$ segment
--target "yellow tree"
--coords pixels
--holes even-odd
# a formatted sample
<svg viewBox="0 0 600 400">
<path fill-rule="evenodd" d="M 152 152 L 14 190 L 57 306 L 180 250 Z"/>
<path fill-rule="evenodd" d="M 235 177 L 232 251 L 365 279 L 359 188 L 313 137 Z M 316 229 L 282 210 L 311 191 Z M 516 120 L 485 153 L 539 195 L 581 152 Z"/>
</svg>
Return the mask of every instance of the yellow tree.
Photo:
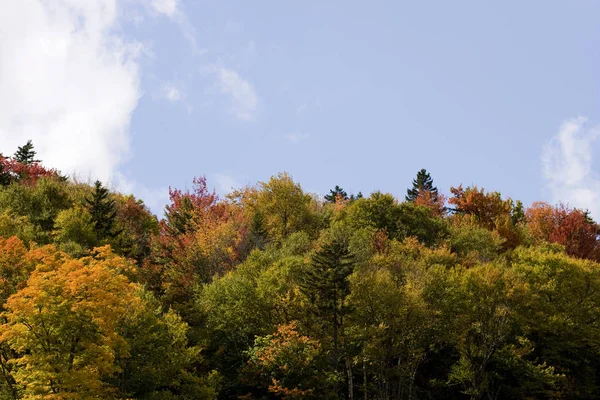
<svg viewBox="0 0 600 400">
<path fill-rule="evenodd" d="M 39 257 L 40 262 L 27 281 L 25 286 L 6 301 L 5 323 L 1 326 L 1 339 L 16 352 L 13 375 L 25 399 L 55 399 L 110 398 L 116 393 L 112 388 L 103 383 L 104 379 L 118 372 L 114 362 L 115 354 L 128 354 L 128 345 L 116 330 L 119 324 L 136 302 L 135 286 L 121 273 L 131 267 L 126 260 L 114 255 L 108 247 L 97 249 L 92 257 L 73 259 L 60 252 Z"/>
</svg>

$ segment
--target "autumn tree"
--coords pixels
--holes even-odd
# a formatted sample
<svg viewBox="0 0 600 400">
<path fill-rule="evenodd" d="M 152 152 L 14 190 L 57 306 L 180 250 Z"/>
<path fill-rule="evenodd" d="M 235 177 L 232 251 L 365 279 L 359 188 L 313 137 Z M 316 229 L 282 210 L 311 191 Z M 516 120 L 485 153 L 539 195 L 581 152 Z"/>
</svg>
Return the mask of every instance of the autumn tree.
<svg viewBox="0 0 600 400">
<path fill-rule="evenodd" d="M 270 178 L 268 182 L 260 182 L 256 206 L 264 218 L 265 226 L 271 237 L 279 240 L 294 232 L 305 229 L 310 230 L 313 224 L 313 218 L 311 213 L 310 206 L 312 200 L 310 196 L 304 193 L 300 185 L 294 182 L 290 176 L 284 172 Z"/>
<path fill-rule="evenodd" d="M 52 263 L 38 265 L 27 281 L 27 285 L 9 298 L 6 304 L 6 323 L 1 327 L 2 339 L 19 355 L 15 360 L 14 378 L 23 389 L 24 398 L 53 398 L 58 399 L 96 397 L 112 397 L 116 391 L 102 381 L 119 371 L 114 362 L 116 353 L 128 353 L 128 345 L 116 329 L 134 303 L 134 287 L 121 272 L 131 267 L 126 261 L 111 254 L 107 248 L 99 249 L 97 256 L 78 259 L 72 259 L 58 253 Z"/>
<path fill-rule="evenodd" d="M 529 229 L 536 242 L 545 241 L 559 244 L 565 247 L 567 254 L 580 258 L 585 258 L 600 261 L 600 244 L 598 240 L 598 235 L 600 231 L 599 227 L 589 216 L 586 212 L 578 209 L 572 209 L 563 204 L 554 207 L 544 202 L 535 202 L 526 212 L 526 216 Z"/>
<path fill-rule="evenodd" d="M 246 373 L 256 376 L 257 384 L 267 387 L 269 392 L 283 399 L 319 399 L 332 398 L 332 393 L 328 393 L 329 385 L 322 363 L 323 355 L 318 341 L 298 332 L 297 323 L 292 323 L 278 326 L 277 331 L 273 334 L 257 337 L 253 346 L 248 352 L 249 359 Z"/>
</svg>

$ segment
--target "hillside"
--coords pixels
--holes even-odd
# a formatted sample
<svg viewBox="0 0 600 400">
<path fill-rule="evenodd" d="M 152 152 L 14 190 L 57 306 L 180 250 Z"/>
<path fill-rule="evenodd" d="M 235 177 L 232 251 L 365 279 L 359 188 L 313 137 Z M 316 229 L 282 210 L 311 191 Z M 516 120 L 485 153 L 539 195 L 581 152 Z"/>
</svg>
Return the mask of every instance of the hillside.
<svg viewBox="0 0 600 400">
<path fill-rule="evenodd" d="M 398 191 L 407 193 L 401 199 L 387 193 L 349 194 L 338 186 L 323 196 L 306 192 L 285 172 L 255 185 L 238 189 L 223 199 L 216 195 L 204 177 L 195 178 L 192 190 L 170 189 L 170 201 L 159 219 L 134 195 L 109 191 L 101 182 L 82 184 L 37 161 L 31 141 L 10 157 L 0 156 L 0 262 L 2 318 L 0 329 L 0 399 L 86 399 L 93 398 L 178 399 L 600 399 L 600 228 L 585 210 L 539 202 L 529 206 L 478 187 L 453 186 L 445 195 L 425 169 Z"/>
</svg>

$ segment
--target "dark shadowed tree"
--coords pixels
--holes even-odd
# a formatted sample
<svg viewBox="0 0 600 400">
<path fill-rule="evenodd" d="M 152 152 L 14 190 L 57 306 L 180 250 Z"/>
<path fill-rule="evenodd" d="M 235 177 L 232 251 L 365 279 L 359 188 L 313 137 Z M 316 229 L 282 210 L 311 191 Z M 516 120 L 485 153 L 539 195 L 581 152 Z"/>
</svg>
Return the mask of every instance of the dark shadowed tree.
<svg viewBox="0 0 600 400">
<path fill-rule="evenodd" d="M 429 192 L 433 201 L 437 201 L 438 189 L 433 185 L 433 181 L 429 173 L 425 169 L 421 169 L 417 174 L 416 178 L 413 181 L 413 187 L 407 190 L 406 201 L 415 201 L 419 195 L 420 195 L 424 192 Z"/>
<path fill-rule="evenodd" d="M 35 150 L 31 140 L 28 140 L 26 144 L 22 146 L 18 147 L 18 148 L 13 157 L 15 161 L 16 161 L 22 164 L 29 165 L 34 163 L 38 163 L 41 161 L 34 158 L 37 154 Z"/>
<path fill-rule="evenodd" d="M 109 197 L 109 192 L 107 188 L 103 187 L 101 181 L 96 181 L 94 191 L 92 194 L 91 198 L 86 198 L 87 205 L 94 225 L 94 229 L 99 240 L 116 237 L 119 233 L 114 230 L 114 225 L 117 212 L 115 205 L 115 201 Z"/>
<path fill-rule="evenodd" d="M 348 200 L 348 196 L 346 192 L 340 187 L 337 184 L 334 189 L 330 190 L 330 193 L 324 196 L 324 197 L 327 202 L 334 203 L 338 200 L 338 198 L 342 200 Z"/>
</svg>

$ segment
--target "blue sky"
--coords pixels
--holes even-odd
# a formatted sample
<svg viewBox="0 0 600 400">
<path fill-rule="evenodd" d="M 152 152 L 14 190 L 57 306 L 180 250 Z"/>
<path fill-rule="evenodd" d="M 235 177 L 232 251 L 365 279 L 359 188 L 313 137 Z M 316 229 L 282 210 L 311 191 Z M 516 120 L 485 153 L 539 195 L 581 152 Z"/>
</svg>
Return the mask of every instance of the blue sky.
<svg viewBox="0 0 600 400">
<path fill-rule="evenodd" d="M 535 200 L 562 201 L 600 213 L 600 180 L 597 176 L 600 50 L 600 3 L 592 1 L 414 2 L 380 1 L 295 1 L 98 0 L 99 6 L 83 6 L 75 0 L 9 0 L 4 21 L 10 34 L 0 41 L 0 105 L 10 103 L 9 111 L 0 112 L 0 139 L 9 146 L 32 136 L 44 159 L 83 177 L 99 177 L 143 197 L 158 213 L 169 187 L 189 187 L 194 176 L 204 175 L 221 194 L 234 186 L 250 184 L 286 170 L 307 190 L 323 194 L 337 184 L 350 192 L 382 190 L 402 197 L 418 169 L 429 169 L 438 187 L 447 194 L 450 186 L 475 184 L 530 203 Z M 19 62 L 28 64 L 34 79 L 25 79 Z M 63 147 L 88 155 L 70 160 Z"/>
</svg>

